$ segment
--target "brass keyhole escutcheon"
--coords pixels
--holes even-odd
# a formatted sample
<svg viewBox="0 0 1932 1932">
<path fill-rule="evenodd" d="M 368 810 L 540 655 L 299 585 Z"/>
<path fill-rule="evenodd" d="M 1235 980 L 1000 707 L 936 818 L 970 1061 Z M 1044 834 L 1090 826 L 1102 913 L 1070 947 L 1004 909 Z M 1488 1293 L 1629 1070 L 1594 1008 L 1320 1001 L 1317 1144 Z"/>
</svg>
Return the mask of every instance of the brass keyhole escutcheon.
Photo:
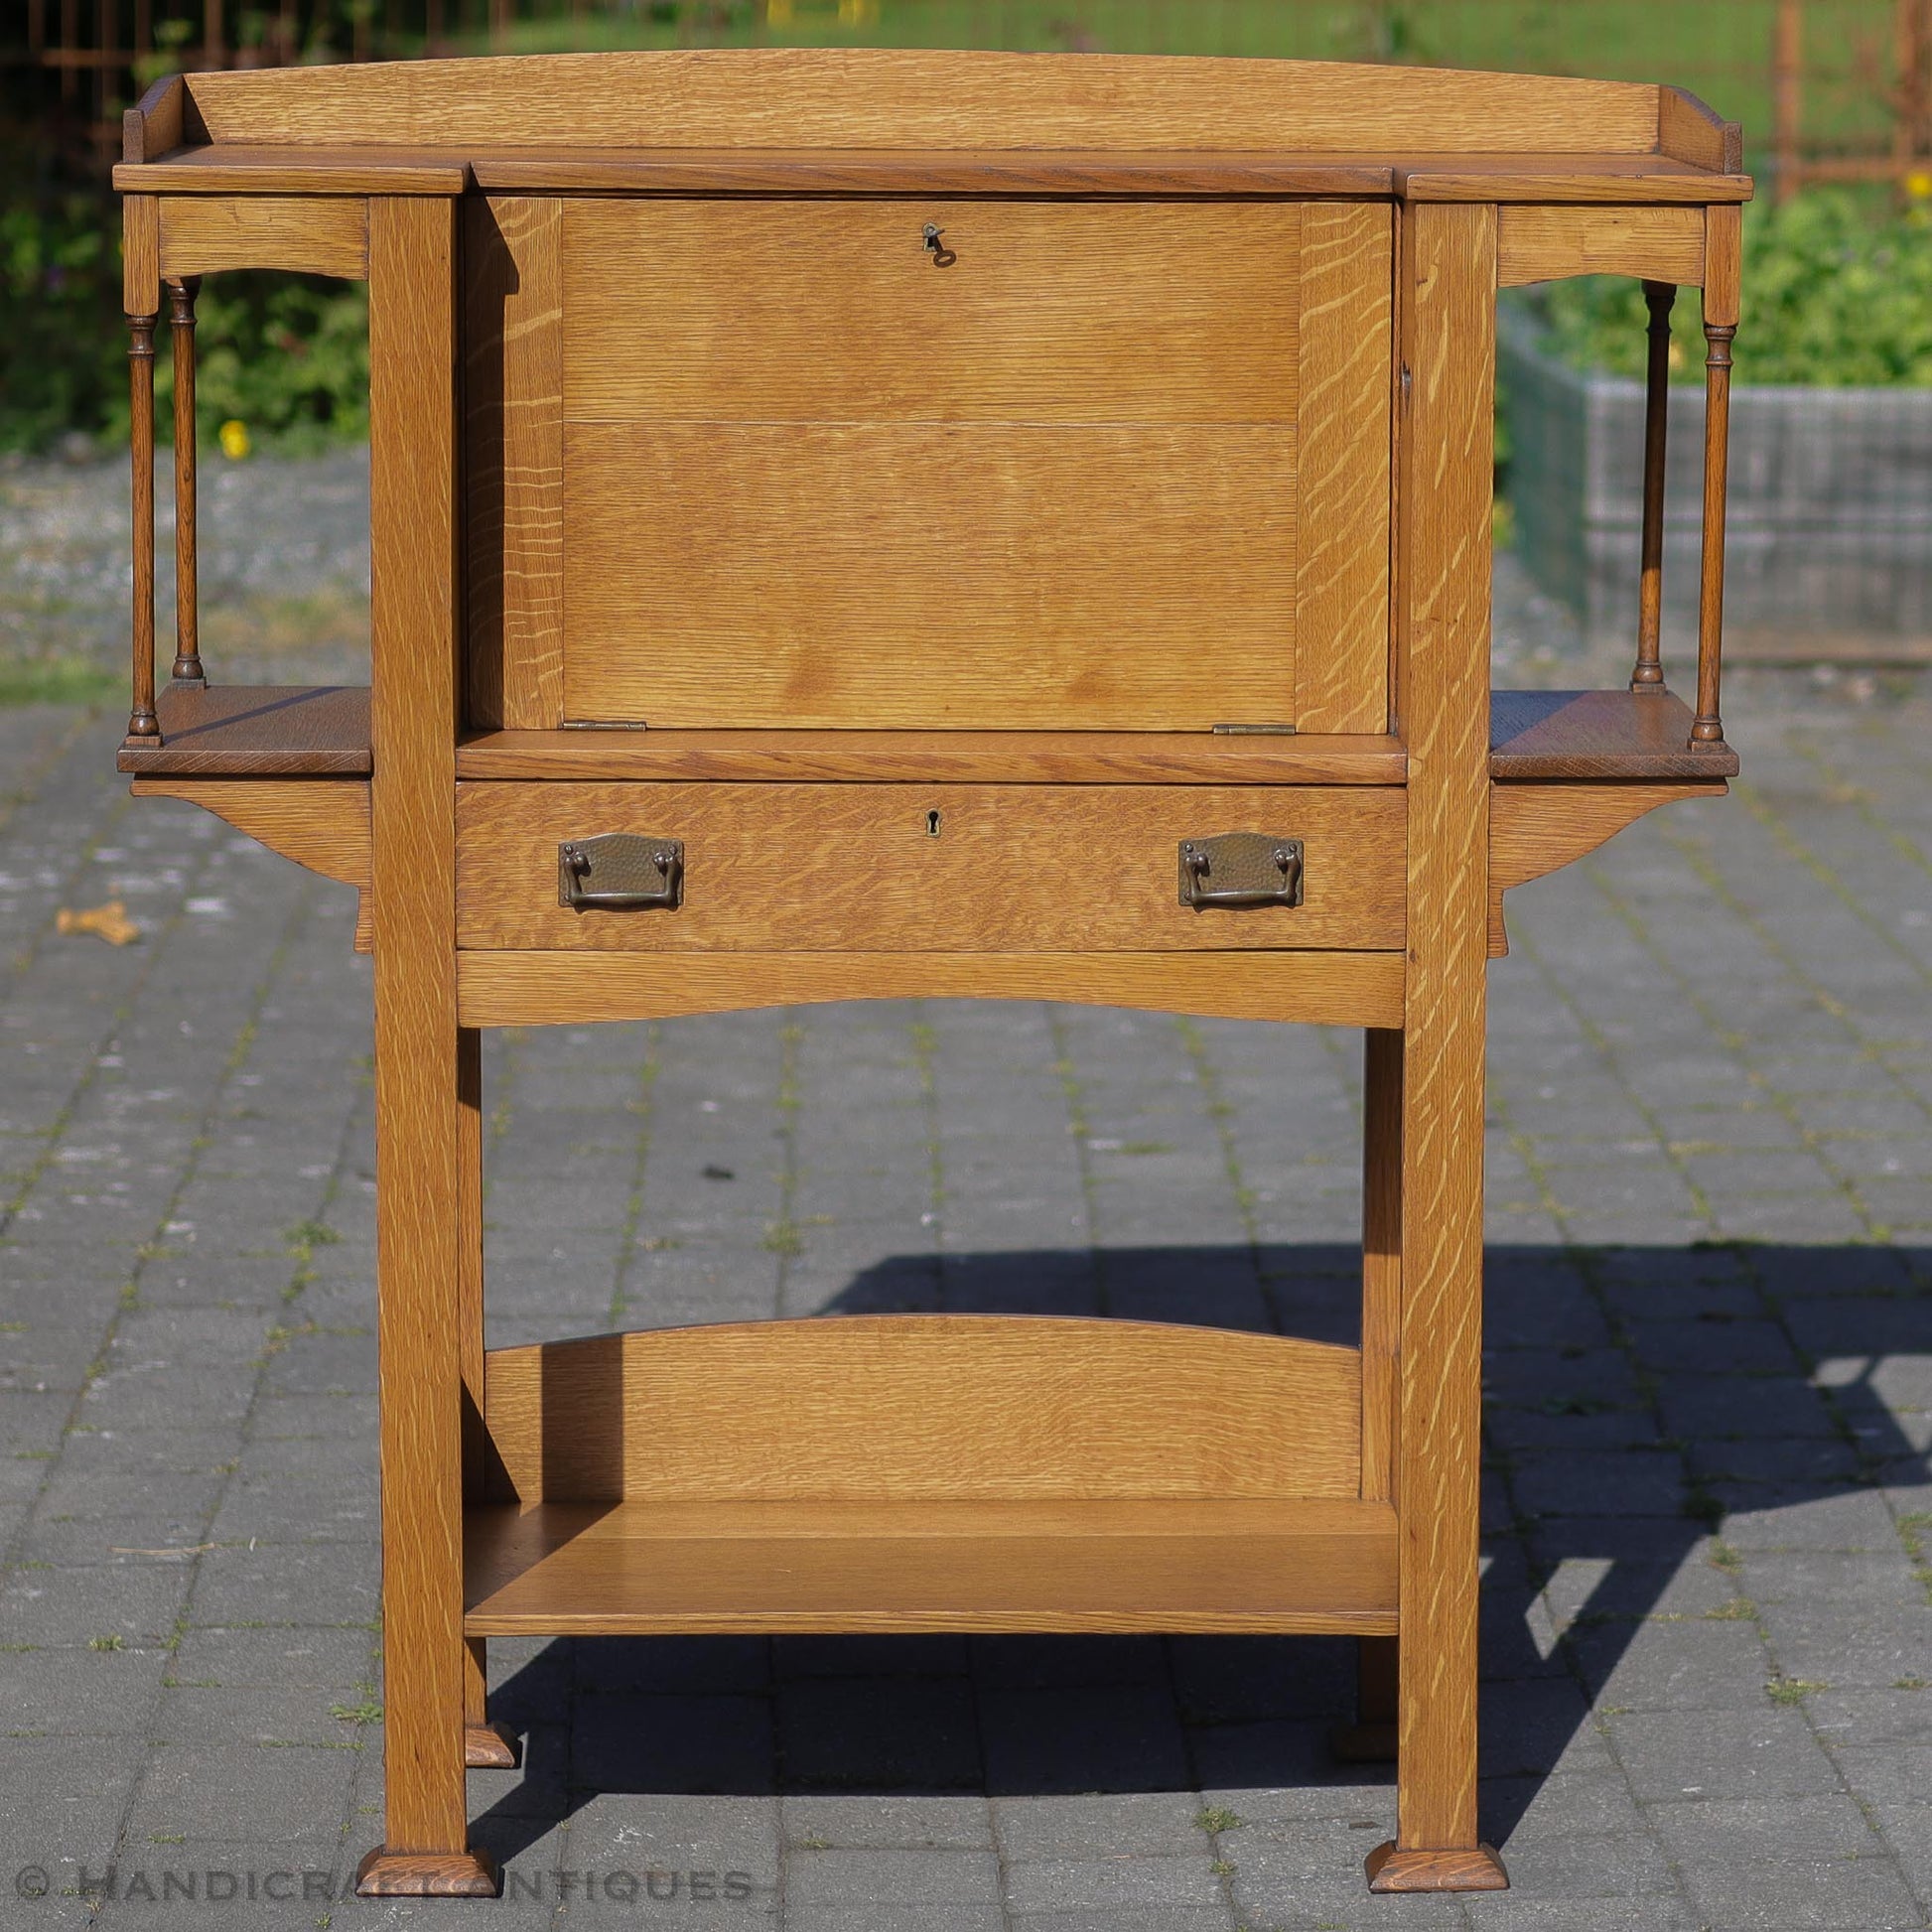
<svg viewBox="0 0 1932 1932">
<path fill-rule="evenodd" d="M 937 837 L 941 835 L 942 815 L 939 809 L 928 809 L 925 815 L 925 832 L 928 837 Z"/>
</svg>

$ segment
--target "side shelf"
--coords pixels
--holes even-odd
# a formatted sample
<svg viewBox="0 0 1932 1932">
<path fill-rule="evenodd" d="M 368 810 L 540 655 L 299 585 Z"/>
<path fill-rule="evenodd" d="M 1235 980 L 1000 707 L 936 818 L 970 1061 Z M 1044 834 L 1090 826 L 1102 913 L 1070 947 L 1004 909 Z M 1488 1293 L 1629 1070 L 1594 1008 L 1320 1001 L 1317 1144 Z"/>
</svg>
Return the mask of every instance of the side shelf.
<svg viewBox="0 0 1932 1932">
<path fill-rule="evenodd" d="M 1733 777 L 1739 768 L 1736 755 L 1722 743 L 1692 749 L 1693 714 L 1683 701 L 1660 686 L 1642 691 L 1500 691 L 1492 692 L 1490 773 L 1496 779 L 1713 780 Z"/>
<path fill-rule="evenodd" d="M 151 745 L 129 739 L 118 753 L 117 769 L 131 773 L 220 776 L 368 775 L 371 769 L 370 694 L 366 687 L 189 686 L 169 684 L 156 695 L 159 740 Z"/>
</svg>

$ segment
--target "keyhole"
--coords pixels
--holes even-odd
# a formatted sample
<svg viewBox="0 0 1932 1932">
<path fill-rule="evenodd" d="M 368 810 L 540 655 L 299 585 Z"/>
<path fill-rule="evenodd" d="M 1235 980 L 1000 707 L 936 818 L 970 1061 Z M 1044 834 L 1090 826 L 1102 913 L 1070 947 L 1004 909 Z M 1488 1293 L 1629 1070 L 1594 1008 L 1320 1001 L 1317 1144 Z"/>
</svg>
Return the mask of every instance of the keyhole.
<svg viewBox="0 0 1932 1932">
<path fill-rule="evenodd" d="M 940 835 L 941 829 L 941 812 L 937 809 L 929 809 L 925 816 L 925 828 L 927 836 L 936 837 Z"/>
</svg>

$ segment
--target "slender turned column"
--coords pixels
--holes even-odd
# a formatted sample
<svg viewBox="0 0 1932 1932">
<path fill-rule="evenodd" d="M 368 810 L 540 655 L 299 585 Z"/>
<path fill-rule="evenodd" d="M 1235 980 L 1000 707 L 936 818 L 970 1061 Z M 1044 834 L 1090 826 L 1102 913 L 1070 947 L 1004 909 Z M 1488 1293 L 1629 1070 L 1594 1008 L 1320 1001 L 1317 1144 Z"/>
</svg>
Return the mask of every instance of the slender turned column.
<svg viewBox="0 0 1932 1932">
<path fill-rule="evenodd" d="M 176 580 L 176 652 L 171 676 L 176 683 L 207 685 L 198 645 L 196 374 L 195 308 L 201 278 L 188 277 L 169 283 L 174 374 L 175 484 L 177 569 Z"/>
<path fill-rule="evenodd" d="M 154 338 L 159 312 L 128 315 L 130 334 L 131 474 L 133 534 L 132 555 L 132 706 L 127 732 L 129 740 L 160 741 L 160 730 L 155 705 L 154 619 Z"/>
<path fill-rule="evenodd" d="M 1706 321 L 1704 331 L 1707 340 L 1702 573 L 1701 577 L 1697 714 L 1690 739 L 1693 746 L 1723 746 L 1725 741 L 1720 708 L 1721 658 L 1725 533 L 1728 395 L 1734 323 L 1723 324 Z"/>
<path fill-rule="evenodd" d="M 1738 324 L 1741 262 L 1741 211 L 1729 204 L 1706 210 L 1706 258 L 1703 310 L 1707 354 L 1697 711 L 1689 742 L 1691 749 L 1725 749 L 1720 698 L 1725 532 L 1728 411 L 1732 341 Z"/>
<path fill-rule="evenodd" d="M 1661 664 L 1661 603 L 1671 312 L 1678 292 L 1674 284 L 1645 281 L 1642 288 L 1649 311 L 1640 580 L 1640 611 L 1636 660 L 1630 682 L 1631 691 L 1663 690 L 1664 676 Z"/>
</svg>

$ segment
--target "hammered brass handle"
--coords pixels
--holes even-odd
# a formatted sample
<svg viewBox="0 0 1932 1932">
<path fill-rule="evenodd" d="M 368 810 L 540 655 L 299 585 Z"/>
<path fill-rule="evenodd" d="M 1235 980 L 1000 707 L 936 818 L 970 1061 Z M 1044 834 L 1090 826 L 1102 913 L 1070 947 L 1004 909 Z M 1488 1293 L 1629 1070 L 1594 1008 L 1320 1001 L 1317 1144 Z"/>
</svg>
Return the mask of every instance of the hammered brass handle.
<svg viewBox="0 0 1932 1932">
<path fill-rule="evenodd" d="M 612 910 L 676 909 L 680 905 L 684 863 L 682 841 L 643 838 L 624 834 L 612 834 L 577 842 L 564 842 L 558 846 L 559 903 L 574 910 Z M 595 872 L 612 883 L 586 888 Z"/>
<path fill-rule="evenodd" d="M 1210 839 L 1180 842 L 1180 903 L 1196 909 L 1223 907 L 1297 906 L 1302 902 L 1303 845 L 1298 839 L 1270 839 L 1263 835 L 1235 833 Z M 1225 885 L 1208 884 L 1214 879 L 1226 880 Z"/>
</svg>

